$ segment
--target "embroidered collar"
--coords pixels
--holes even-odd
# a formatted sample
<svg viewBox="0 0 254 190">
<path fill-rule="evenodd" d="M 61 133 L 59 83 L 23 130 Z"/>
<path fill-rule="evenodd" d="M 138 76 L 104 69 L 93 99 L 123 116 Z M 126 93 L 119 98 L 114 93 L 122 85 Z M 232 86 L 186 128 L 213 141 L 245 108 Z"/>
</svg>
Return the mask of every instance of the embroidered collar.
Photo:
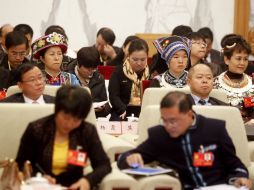
<svg viewBox="0 0 254 190">
<path fill-rule="evenodd" d="M 183 73 L 179 76 L 181 77 L 177 78 L 170 73 L 169 70 L 165 72 L 164 72 L 161 77 L 161 80 L 160 85 L 163 87 L 169 87 L 173 86 L 177 88 L 184 88 L 182 87 L 186 86 L 187 82 L 187 76 L 188 72 L 187 71 L 183 71 Z"/>
</svg>

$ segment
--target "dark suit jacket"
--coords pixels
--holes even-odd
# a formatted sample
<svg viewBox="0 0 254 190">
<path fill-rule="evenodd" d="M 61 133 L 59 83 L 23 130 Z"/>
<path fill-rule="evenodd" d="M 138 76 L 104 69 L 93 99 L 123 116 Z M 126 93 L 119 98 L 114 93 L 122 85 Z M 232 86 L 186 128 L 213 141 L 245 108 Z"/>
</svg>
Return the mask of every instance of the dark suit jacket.
<svg viewBox="0 0 254 190">
<path fill-rule="evenodd" d="M 14 94 L 1 100 L 0 103 L 25 103 L 25 101 L 22 93 L 17 93 L 15 94 Z M 43 96 L 45 103 L 54 103 L 54 99 L 56 99 L 52 96 L 48 95 L 43 95 Z"/>
<path fill-rule="evenodd" d="M 213 97 L 209 97 L 209 102 L 213 105 L 220 105 L 227 106 L 228 104 Z M 190 95 L 192 94 L 187 94 L 187 96 L 191 101 L 194 106 L 195 104 L 195 102 L 192 96 Z"/>
<path fill-rule="evenodd" d="M 121 155 L 118 161 L 118 167 L 122 169 L 128 167 L 126 160 L 126 158 L 129 154 L 137 152 L 141 154 L 145 164 L 154 161 L 156 161 L 178 171 L 180 180 L 182 182 L 184 189 L 193 189 L 199 186 L 204 186 L 228 183 L 230 178 L 237 177 L 248 177 L 248 172 L 246 168 L 239 158 L 236 155 L 235 148 L 231 139 L 229 136 L 225 127 L 225 121 L 205 117 L 200 115 L 196 115 L 196 124 L 189 128 L 186 133 L 176 138 L 172 138 L 168 133 L 163 126 L 159 125 L 151 128 L 148 131 L 148 139 L 141 144 L 135 149 Z M 213 165 L 209 167 L 195 167 L 193 164 L 193 156 L 195 152 L 199 152 L 201 144 L 203 147 L 203 151 L 213 153 Z"/>
</svg>

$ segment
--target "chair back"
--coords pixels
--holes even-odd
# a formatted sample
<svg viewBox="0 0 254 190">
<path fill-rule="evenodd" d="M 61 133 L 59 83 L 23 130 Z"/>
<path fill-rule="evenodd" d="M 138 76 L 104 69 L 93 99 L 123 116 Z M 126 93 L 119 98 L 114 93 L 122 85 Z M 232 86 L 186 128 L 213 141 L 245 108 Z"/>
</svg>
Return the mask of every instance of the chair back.
<svg viewBox="0 0 254 190">
<path fill-rule="evenodd" d="M 22 136 L 28 124 L 33 121 L 48 115 L 52 114 L 54 111 L 54 104 L 46 104 L 42 105 L 38 104 L 10 103 L 6 103 L 4 104 L 0 104 L 0 131 L 1 129 L 0 138 L 0 161 L 6 157 L 15 158 L 19 145 L 21 136 Z M 91 109 L 88 116 L 86 120 L 96 126 L 96 121 L 94 109 Z"/>
<path fill-rule="evenodd" d="M 148 105 L 159 105 L 162 99 L 165 95 L 171 91 L 180 91 L 185 93 L 188 94 L 190 93 L 190 89 L 189 87 L 181 88 L 177 88 L 171 87 L 169 88 L 147 88 L 144 92 L 142 102 L 141 111 L 142 113 L 143 108 L 147 106 Z M 212 89 L 210 96 L 222 101 L 226 103 L 228 102 L 226 93 L 223 91 L 219 89 Z"/>
<path fill-rule="evenodd" d="M 97 67 L 99 72 L 99 73 L 103 75 L 105 80 L 109 80 L 111 75 L 113 72 L 115 68 L 115 66 L 99 66 Z"/>
<path fill-rule="evenodd" d="M 57 92 L 57 91 L 61 86 L 45 85 L 45 88 L 43 93 L 49 95 L 50 95 L 55 97 Z M 21 92 L 20 88 L 16 85 L 12 85 L 14 86 L 11 86 L 7 89 L 6 96 L 7 97 L 17 93 L 20 93 Z M 89 93 L 91 93 L 89 88 L 87 87 L 82 87 L 89 91 Z"/>
</svg>

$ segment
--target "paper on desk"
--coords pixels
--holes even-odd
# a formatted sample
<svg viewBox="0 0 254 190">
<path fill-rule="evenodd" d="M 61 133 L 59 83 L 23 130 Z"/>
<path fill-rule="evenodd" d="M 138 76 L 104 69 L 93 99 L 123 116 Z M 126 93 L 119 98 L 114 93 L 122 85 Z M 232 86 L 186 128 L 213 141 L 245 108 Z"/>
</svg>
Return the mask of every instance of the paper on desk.
<svg viewBox="0 0 254 190">
<path fill-rule="evenodd" d="M 106 104 L 108 101 L 103 101 L 101 102 L 94 102 L 93 105 L 94 108 L 98 108 Z"/>
<path fill-rule="evenodd" d="M 236 187 L 232 185 L 224 184 L 220 184 L 222 185 L 215 185 L 211 186 L 203 187 L 196 189 L 193 190 L 249 190 L 247 187 L 243 186 L 239 188 Z"/>
</svg>

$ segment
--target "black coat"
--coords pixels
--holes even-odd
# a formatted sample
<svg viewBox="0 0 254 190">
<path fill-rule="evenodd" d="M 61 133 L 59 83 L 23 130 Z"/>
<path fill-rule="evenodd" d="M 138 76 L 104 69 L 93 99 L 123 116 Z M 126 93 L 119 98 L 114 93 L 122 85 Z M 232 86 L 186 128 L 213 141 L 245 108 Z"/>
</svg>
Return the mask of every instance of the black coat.
<svg viewBox="0 0 254 190">
<path fill-rule="evenodd" d="M 236 155 L 235 148 L 225 128 L 225 121 L 214 119 L 204 117 L 200 115 L 196 115 L 196 124 L 187 130 L 185 134 L 177 138 L 171 138 L 163 126 L 156 126 L 148 130 L 148 139 L 141 144 L 135 149 L 122 155 L 118 161 L 118 166 L 122 169 L 128 167 L 126 161 L 126 157 L 131 153 L 137 152 L 141 154 L 145 163 L 148 163 L 154 161 L 158 161 L 163 164 L 178 171 L 181 183 L 183 184 L 184 189 L 192 189 L 201 186 L 205 186 L 226 183 L 228 183 L 230 178 L 237 177 L 248 177 L 248 172 L 246 168 L 239 158 Z M 193 167 L 193 153 L 200 151 L 200 146 L 202 145 L 205 151 L 213 152 L 214 158 L 213 165 L 210 167 Z"/>
<path fill-rule="evenodd" d="M 56 128 L 54 119 L 55 117 L 54 115 L 50 115 L 33 122 L 29 124 L 21 139 L 21 141 L 18 152 L 16 160 L 21 169 L 26 160 L 30 160 L 34 170 L 34 172 L 38 172 L 38 167 L 36 167 L 36 163 L 38 165 L 49 175 L 56 178 L 57 182 L 65 186 L 69 186 L 74 183 L 78 181 L 83 175 L 83 167 L 80 166 L 68 165 L 65 172 L 63 172 L 56 176 L 52 172 L 52 159 L 54 143 Z M 93 171 L 84 177 L 90 182 L 91 189 L 95 186 L 101 181 L 103 177 L 111 171 L 110 161 L 103 149 L 102 144 L 96 131 L 96 127 L 89 123 L 85 122 L 81 122 L 80 126 L 77 128 L 72 130 L 69 135 L 69 149 L 76 150 L 78 146 L 80 147 L 79 151 L 86 152 L 90 160 L 93 170 Z"/>
<path fill-rule="evenodd" d="M 0 103 L 25 103 L 25 101 L 22 93 L 17 93 L 15 94 L 14 94 L 1 100 Z M 53 96 L 47 95 L 43 95 L 43 100 L 44 98 L 45 103 L 54 103 L 55 98 Z"/>
<path fill-rule="evenodd" d="M 108 89 L 109 95 L 109 99 L 112 106 L 112 110 L 118 114 L 119 115 L 123 114 L 125 112 L 130 101 L 131 92 L 132 84 L 133 83 L 130 79 L 126 77 L 123 71 L 123 66 L 121 65 L 117 66 L 116 67 L 110 78 L 109 83 Z"/>
</svg>

